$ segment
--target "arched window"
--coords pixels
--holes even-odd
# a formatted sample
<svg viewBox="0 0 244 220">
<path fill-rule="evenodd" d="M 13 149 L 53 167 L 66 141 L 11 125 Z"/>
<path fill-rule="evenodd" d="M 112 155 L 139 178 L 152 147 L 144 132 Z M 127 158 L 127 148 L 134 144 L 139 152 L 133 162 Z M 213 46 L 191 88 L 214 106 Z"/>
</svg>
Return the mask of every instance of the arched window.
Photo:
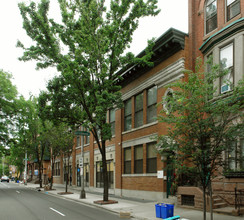
<svg viewBox="0 0 244 220">
<path fill-rule="evenodd" d="M 206 1 L 205 10 L 205 20 L 206 34 L 210 33 L 212 31 L 217 28 L 217 0 L 208 0 Z"/>
<path fill-rule="evenodd" d="M 226 7 L 227 17 L 227 21 L 231 20 L 231 19 L 239 14 L 240 14 L 240 0 L 226 0 Z"/>
</svg>

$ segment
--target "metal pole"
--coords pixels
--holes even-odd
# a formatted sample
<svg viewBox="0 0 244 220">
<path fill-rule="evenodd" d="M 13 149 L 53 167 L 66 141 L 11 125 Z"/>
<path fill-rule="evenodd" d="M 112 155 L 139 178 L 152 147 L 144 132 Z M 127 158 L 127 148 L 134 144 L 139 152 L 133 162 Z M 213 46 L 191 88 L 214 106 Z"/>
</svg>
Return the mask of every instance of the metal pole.
<svg viewBox="0 0 244 220">
<path fill-rule="evenodd" d="M 4 177 L 4 156 L 2 156 L 2 174 Z"/>
<path fill-rule="evenodd" d="M 25 165 L 24 178 L 24 184 L 27 185 L 27 150 L 25 153 Z"/>
<path fill-rule="evenodd" d="M 81 136 L 81 146 L 82 162 L 82 166 L 80 170 L 81 170 L 81 186 L 82 188 L 81 187 L 80 199 L 82 199 L 86 198 L 86 195 L 84 187 L 84 138 L 82 134 Z"/>
</svg>

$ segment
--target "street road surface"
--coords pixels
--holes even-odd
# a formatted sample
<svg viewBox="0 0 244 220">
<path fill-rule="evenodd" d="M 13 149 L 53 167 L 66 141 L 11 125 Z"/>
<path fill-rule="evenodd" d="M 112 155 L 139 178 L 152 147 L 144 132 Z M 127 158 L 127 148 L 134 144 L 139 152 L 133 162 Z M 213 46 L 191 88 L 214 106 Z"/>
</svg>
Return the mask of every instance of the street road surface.
<svg viewBox="0 0 244 220">
<path fill-rule="evenodd" d="M 46 194 L 27 188 L 16 185 L 18 184 L 4 182 L 0 182 L 0 220 L 60 220 L 58 219 L 67 220 L 120 220 L 119 216 L 99 208 L 89 206 L 79 203 Z"/>
</svg>

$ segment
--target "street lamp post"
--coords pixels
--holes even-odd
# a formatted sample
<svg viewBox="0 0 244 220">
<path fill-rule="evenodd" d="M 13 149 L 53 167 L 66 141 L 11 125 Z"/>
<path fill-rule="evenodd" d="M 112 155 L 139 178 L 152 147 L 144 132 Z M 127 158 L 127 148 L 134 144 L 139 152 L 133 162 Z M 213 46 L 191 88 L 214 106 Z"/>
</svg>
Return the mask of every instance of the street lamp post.
<svg viewBox="0 0 244 220">
<path fill-rule="evenodd" d="M 27 159 L 28 161 L 27 156 L 27 149 L 25 152 L 25 165 L 24 178 L 24 185 L 27 185 Z"/>
<path fill-rule="evenodd" d="M 86 196 L 84 186 L 84 137 L 85 136 L 81 135 L 81 149 L 82 157 L 82 161 L 81 166 L 82 164 L 81 169 L 81 177 L 82 175 L 81 180 L 81 188 L 80 199 L 82 199 L 86 198 Z"/>
<path fill-rule="evenodd" d="M 77 131 L 74 133 L 78 136 L 81 136 L 81 148 L 82 160 L 80 164 L 79 165 L 81 169 L 80 168 L 81 176 L 81 188 L 80 199 L 82 199 L 86 198 L 86 195 L 84 187 L 84 136 L 89 136 L 90 134 L 89 132 L 85 131 Z"/>
</svg>

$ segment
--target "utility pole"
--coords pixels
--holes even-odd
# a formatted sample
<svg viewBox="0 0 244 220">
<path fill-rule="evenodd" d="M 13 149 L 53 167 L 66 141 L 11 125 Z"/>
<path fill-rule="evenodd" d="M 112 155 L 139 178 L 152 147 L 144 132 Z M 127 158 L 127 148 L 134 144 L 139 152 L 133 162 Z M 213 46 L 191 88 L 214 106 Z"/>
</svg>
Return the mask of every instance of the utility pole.
<svg viewBox="0 0 244 220">
<path fill-rule="evenodd" d="M 81 188 L 80 199 L 82 199 L 86 198 L 86 195 L 84 187 L 84 181 L 85 183 L 84 178 L 84 136 L 89 136 L 90 134 L 89 132 L 85 131 L 77 131 L 74 133 L 78 136 L 81 136 L 81 156 L 82 156 L 81 158 L 82 160 L 80 164 L 79 163 L 81 175 Z"/>
<path fill-rule="evenodd" d="M 81 185 L 82 189 L 81 187 L 80 199 L 82 199 L 86 198 L 86 195 L 84 187 L 84 137 L 85 136 L 81 135 L 81 148 L 82 160 L 81 175 Z"/>
<path fill-rule="evenodd" d="M 4 156 L 2 156 L 2 176 L 4 176 Z"/>
</svg>

